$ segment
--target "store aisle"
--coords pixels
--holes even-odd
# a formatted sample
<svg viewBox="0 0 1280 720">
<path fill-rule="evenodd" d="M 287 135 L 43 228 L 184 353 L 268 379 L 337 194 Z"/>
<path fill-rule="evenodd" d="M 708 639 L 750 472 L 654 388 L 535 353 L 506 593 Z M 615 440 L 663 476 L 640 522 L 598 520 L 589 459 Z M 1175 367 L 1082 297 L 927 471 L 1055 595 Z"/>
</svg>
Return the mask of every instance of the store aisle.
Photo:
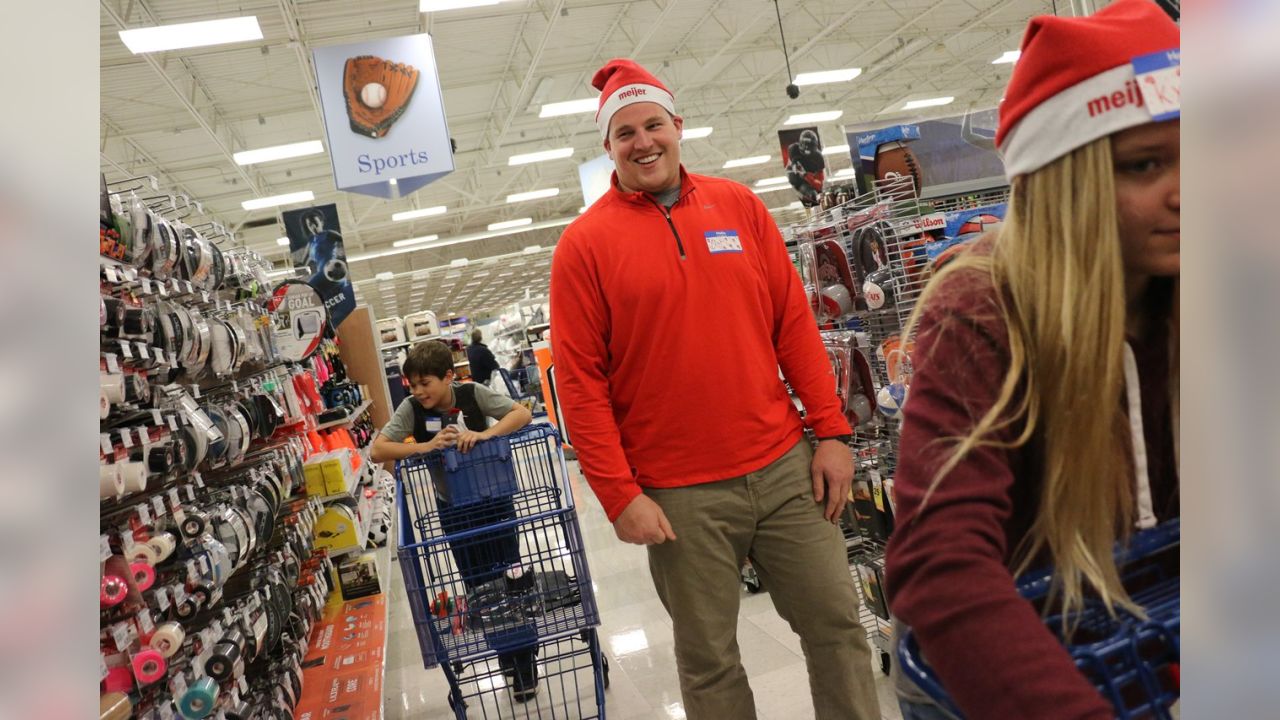
<svg viewBox="0 0 1280 720">
<path fill-rule="evenodd" d="M 605 695 L 608 720 L 679 720 L 684 718 L 672 649 L 672 626 L 656 595 L 648 573 L 645 548 L 620 543 L 573 461 L 568 464 L 580 515 L 580 522 L 601 616 L 600 640 L 611 665 L 611 686 Z M 760 720 L 805 720 L 813 718 L 807 675 L 798 639 L 775 611 L 767 594 L 751 595 L 743 593 L 738 636 L 743 659 L 755 696 Z M 390 620 L 384 688 L 385 718 L 438 719 L 453 718 L 446 699 L 448 686 L 439 668 L 424 669 L 398 565 L 394 562 L 389 582 Z M 884 720 L 901 720 L 888 677 L 881 675 L 878 666 L 874 669 Z M 532 701 L 516 718 L 552 717 Z M 476 717 L 512 717 L 509 711 L 496 716 L 491 708 L 487 714 L 475 713 Z M 553 717 L 564 717 L 560 710 Z"/>
</svg>

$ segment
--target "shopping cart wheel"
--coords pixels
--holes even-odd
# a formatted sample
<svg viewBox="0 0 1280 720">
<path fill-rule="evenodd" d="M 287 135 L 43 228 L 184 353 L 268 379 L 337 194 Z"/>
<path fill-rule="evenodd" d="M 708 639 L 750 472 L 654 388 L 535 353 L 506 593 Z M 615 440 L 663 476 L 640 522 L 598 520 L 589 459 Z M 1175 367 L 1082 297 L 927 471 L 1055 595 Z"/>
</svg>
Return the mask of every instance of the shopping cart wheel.
<svg viewBox="0 0 1280 720">
<path fill-rule="evenodd" d="M 607 690 L 610 686 L 609 663 L 607 658 L 602 652 L 601 657 L 602 676 L 603 686 Z"/>
<path fill-rule="evenodd" d="M 880 665 L 883 675 L 889 675 L 891 671 L 891 658 L 889 654 L 881 651 L 880 656 Z"/>
</svg>

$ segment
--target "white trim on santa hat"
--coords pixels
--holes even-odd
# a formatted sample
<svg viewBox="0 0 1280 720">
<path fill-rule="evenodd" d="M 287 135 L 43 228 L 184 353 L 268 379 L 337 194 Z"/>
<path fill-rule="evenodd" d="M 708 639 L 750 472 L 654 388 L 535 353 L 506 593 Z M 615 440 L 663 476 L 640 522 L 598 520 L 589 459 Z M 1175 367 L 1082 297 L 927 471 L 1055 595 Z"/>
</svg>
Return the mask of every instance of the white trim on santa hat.
<svg viewBox="0 0 1280 720">
<path fill-rule="evenodd" d="M 1094 76 L 1063 91 L 1041 103 L 1025 115 L 1010 131 L 1000 149 L 1008 178 L 1035 171 L 1072 151 L 1093 141 L 1124 129 L 1152 122 L 1152 116 L 1145 102 L 1132 65 L 1125 64 Z"/>
<path fill-rule="evenodd" d="M 670 93 L 662 88 L 650 84 L 638 83 L 633 83 L 618 88 L 599 109 L 596 116 L 596 123 L 601 132 L 603 137 L 607 138 L 609 122 L 613 114 L 627 105 L 640 102 L 652 102 L 658 104 L 670 113 L 675 115 L 674 98 Z"/>
</svg>

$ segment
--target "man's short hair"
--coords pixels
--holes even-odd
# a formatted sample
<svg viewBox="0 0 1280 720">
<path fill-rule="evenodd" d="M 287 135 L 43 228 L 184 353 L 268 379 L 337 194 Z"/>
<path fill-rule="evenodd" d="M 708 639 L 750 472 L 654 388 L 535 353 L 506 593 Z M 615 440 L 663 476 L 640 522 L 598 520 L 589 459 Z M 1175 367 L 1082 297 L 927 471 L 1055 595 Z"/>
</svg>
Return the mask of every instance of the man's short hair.
<svg viewBox="0 0 1280 720">
<path fill-rule="evenodd" d="M 483 338 L 482 332 L 478 329 L 474 329 L 471 334 L 471 338 L 472 342 L 477 344 L 481 342 Z"/>
<path fill-rule="evenodd" d="M 408 353 L 402 369 L 403 376 L 411 381 L 417 377 L 432 376 L 443 380 L 448 372 L 454 369 L 454 363 L 452 351 L 444 342 L 437 340 L 428 340 L 414 345 Z"/>
</svg>

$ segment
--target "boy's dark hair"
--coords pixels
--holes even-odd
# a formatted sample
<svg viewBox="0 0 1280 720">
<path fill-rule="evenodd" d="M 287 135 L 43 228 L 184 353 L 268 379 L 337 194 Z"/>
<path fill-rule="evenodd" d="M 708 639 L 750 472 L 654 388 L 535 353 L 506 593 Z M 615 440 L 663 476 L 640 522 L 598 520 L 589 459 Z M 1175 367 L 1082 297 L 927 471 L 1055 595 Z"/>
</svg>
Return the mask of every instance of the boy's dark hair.
<svg viewBox="0 0 1280 720">
<path fill-rule="evenodd" d="M 452 351 L 444 342 L 437 340 L 429 340 L 414 345 L 407 354 L 402 370 L 403 376 L 411 380 L 416 377 L 432 376 L 443 380 L 448 372 L 454 369 L 454 363 Z"/>
<path fill-rule="evenodd" d="M 473 344 L 480 344 L 483 338 L 482 333 L 479 329 L 474 329 L 471 334 L 471 339 Z"/>
</svg>

